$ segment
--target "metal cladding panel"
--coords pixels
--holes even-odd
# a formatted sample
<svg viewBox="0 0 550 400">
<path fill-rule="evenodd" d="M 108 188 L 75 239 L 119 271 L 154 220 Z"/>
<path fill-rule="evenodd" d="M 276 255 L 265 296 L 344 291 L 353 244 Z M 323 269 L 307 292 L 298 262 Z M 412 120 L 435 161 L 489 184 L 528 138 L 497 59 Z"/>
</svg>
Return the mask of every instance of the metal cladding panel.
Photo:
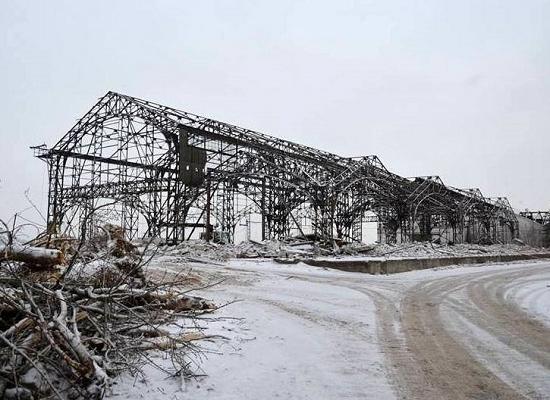
<svg viewBox="0 0 550 400">
<path fill-rule="evenodd" d="M 187 134 L 182 127 L 180 127 L 179 138 L 179 176 L 183 183 L 189 186 L 194 187 L 200 186 L 204 182 L 205 178 L 206 150 L 193 146 L 188 145 L 188 141 Z"/>
</svg>

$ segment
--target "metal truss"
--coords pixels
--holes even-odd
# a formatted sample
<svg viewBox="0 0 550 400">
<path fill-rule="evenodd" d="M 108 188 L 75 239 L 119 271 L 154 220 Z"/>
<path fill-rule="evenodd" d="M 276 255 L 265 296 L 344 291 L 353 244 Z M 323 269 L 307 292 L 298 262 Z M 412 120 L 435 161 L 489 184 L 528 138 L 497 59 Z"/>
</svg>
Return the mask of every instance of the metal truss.
<svg viewBox="0 0 550 400">
<path fill-rule="evenodd" d="M 518 213 L 522 216 L 544 225 L 550 224 L 550 211 L 531 211 L 528 210 Z"/>
<path fill-rule="evenodd" d="M 199 235 L 206 240 L 234 241 L 236 229 L 244 220 L 249 238 L 252 224 L 257 223 L 261 239 L 280 239 L 295 235 L 309 235 L 320 240 L 361 241 L 363 223 L 374 220 L 366 212 L 375 213 L 380 229 L 380 239 L 389 242 L 440 239 L 453 242 L 508 241 L 518 235 L 517 220 L 506 198 L 487 199 L 478 189 L 462 190 L 445 185 L 438 176 L 405 178 L 390 172 L 375 155 L 356 158 L 344 157 L 119 93 L 109 92 L 50 149 L 45 145 L 33 147 L 37 157 L 47 162 L 49 175 L 48 231 L 53 234 L 69 230 L 74 234 L 86 235 L 91 233 L 101 211 L 116 205 L 121 224 L 132 238 L 138 234 L 138 218 L 143 218 L 147 226 L 142 235 L 162 238 L 169 243 L 176 243 Z"/>
<path fill-rule="evenodd" d="M 532 220 L 542 225 L 542 246 L 546 247 L 550 247 L 550 211 L 533 211 L 525 210 L 519 214 L 524 217 Z"/>
</svg>

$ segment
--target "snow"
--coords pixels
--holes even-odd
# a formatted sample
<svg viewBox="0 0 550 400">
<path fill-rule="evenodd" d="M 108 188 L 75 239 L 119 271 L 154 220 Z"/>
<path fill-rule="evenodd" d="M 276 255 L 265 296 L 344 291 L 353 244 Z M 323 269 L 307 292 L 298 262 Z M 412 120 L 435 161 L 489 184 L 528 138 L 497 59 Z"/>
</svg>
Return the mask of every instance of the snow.
<svg viewBox="0 0 550 400">
<path fill-rule="evenodd" d="M 231 272 L 240 268 L 244 275 L 240 282 L 230 282 L 201 293 L 219 304 L 236 299 L 243 300 L 220 309 L 213 317 L 220 319 L 208 322 L 207 334 L 222 335 L 228 339 L 204 343 L 205 357 L 200 368 L 209 376 L 189 381 L 182 392 L 175 380 L 167 380 L 158 372 L 147 367 L 147 382 L 123 380 L 115 387 L 111 397 L 130 400 L 139 392 L 139 398 L 178 399 L 239 399 L 278 398 L 314 399 L 325 398 L 368 398 L 393 399 L 393 394 L 385 373 L 382 354 L 377 344 L 375 310 L 371 301 L 362 293 L 330 284 L 306 281 L 293 276 L 293 272 L 320 276 L 325 270 L 304 265 L 279 265 L 272 262 L 244 262 L 232 261 L 227 266 Z"/>
<path fill-rule="evenodd" d="M 504 295 L 506 299 L 518 305 L 522 309 L 550 328 L 550 272 L 540 275 L 540 279 L 533 280 L 528 278 L 516 280 L 513 286 L 509 287 Z"/>
<path fill-rule="evenodd" d="M 547 370 L 541 365 L 499 340 L 481 328 L 470 322 L 459 314 L 448 309 L 446 320 L 448 328 L 456 332 L 455 337 L 461 340 L 463 346 L 467 349 L 490 371 L 520 393 L 526 397 L 544 399 L 550 391 L 550 381 L 547 377 Z M 513 374 L 507 369 L 508 365 L 514 365 Z M 521 382 L 521 385 L 516 385 L 516 382 Z"/>
<path fill-rule="evenodd" d="M 402 293 L 419 282 L 480 272 L 505 271 L 540 265 L 545 261 L 487 265 L 456 266 L 384 276 L 374 276 L 315 267 L 304 264 L 279 264 L 271 260 L 262 259 L 209 262 L 187 259 L 183 264 L 182 255 L 174 251 L 155 258 L 148 269 L 181 271 L 189 268 L 209 282 L 224 279 L 222 284 L 194 293 L 221 304 L 238 300 L 198 322 L 206 335 L 220 335 L 216 340 L 199 342 L 204 353 L 197 361 L 196 372 L 203 376 L 184 382 L 150 366 L 144 367 L 145 377 L 136 378 L 126 375 L 118 379 L 109 396 L 115 399 L 270 399 L 281 398 L 304 399 L 338 399 L 342 398 L 391 400 L 397 397 L 391 384 L 382 348 L 378 338 L 376 309 L 371 299 L 352 285 L 371 287 L 398 303 Z M 545 276 L 549 281 L 527 280 L 522 285 L 511 288 L 505 297 L 550 324 L 550 271 Z M 498 352 L 508 351 L 507 347 L 456 317 L 450 329 L 475 333 L 477 340 L 464 345 L 475 355 L 478 348 L 486 348 L 495 353 L 493 359 L 482 359 L 499 366 Z M 547 384 L 527 375 L 526 380 L 536 393 L 549 389 Z M 527 362 L 518 354 L 510 352 L 506 362 Z M 170 361 L 156 358 L 155 362 L 168 367 Z M 493 366 L 495 373 L 504 377 L 504 373 Z M 341 282 L 354 282 L 344 287 Z M 394 329 L 401 329 L 397 321 Z"/>
</svg>

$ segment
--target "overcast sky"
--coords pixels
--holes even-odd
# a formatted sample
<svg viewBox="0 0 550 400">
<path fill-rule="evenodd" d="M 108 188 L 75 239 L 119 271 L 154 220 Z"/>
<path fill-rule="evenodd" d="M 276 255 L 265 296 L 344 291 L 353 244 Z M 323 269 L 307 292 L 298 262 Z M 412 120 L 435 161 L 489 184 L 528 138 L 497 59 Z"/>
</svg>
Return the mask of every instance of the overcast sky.
<svg viewBox="0 0 550 400">
<path fill-rule="evenodd" d="M 0 16 L 0 218 L 26 207 L 25 189 L 40 208 L 45 209 L 47 197 L 46 165 L 34 158 L 27 146 L 45 143 L 52 146 L 101 96 L 111 89 L 347 156 L 378 154 L 388 169 L 404 176 L 438 175 L 450 186 L 479 188 L 488 196 L 507 195 L 515 208 L 550 209 L 550 1 L 463 0 L 393 1 L 97 1 L 3 1 Z"/>
</svg>

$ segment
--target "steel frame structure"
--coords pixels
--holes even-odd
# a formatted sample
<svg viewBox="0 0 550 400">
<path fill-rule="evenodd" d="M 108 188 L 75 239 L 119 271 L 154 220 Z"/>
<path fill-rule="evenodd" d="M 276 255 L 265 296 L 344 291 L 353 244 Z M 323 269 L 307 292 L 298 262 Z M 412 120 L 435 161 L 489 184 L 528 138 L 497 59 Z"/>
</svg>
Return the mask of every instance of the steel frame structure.
<svg viewBox="0 0 550 400">
<path fill-rule="evenodd" d="M 542 247 L 550 247 L 550 211 L 544 211 L 540 210 L 538 211 L 526 210 L 520 213 L 521 216 L 529 219 L 537 223 L 542 225 Z"/>
<path fill-rule="evenodd" d="M 363 222 L 373 219 L 365 214 L 373 211 L 380 226 L 380 240 L 389 242 L 433 239 L 434 234 L 452 242 L 509 241 L 518 235 L 518 222 L 506 198 L 487 199 L 478 189 L 461 190 L 445 185 L 438 176 L 406 178 L 390 172 L 376 156 L 353 158 L 340 156 L 123 94 L 108 92 L 51 149 L 44 145 L 33 147 L 36 156 L 47 163 L 49 176 L 48 232 L 54 234 L 69 230 L 74 234 L 90 234 L 95 226 L 94 215 L 101 209 L 117 203 L 121 224 L 132 238 L 137 234 L 139 214 L 145 219 L 147 228 L 143 235 L 163 238 L 168 243 L 181 242 L 200 232 L 203 238 L 234 242 L 236 225 L 244 219 L 250 228 L 251 214 L 259 215 L 262 239 L 282 239 L 294 234 L 311 234 L 320 240 L 361 241 Z"/>
<path fill-rule="evenodd" d="M 528 210 L 524 211 L 519 213 L 519 214 L 524 217 L 532 220 L 541 224 L 541 225 L 545 225 L 550 224 L 550 211 L 543 211 L 541 210 L 537 211 L 533 211 Z"/>
</svg>

